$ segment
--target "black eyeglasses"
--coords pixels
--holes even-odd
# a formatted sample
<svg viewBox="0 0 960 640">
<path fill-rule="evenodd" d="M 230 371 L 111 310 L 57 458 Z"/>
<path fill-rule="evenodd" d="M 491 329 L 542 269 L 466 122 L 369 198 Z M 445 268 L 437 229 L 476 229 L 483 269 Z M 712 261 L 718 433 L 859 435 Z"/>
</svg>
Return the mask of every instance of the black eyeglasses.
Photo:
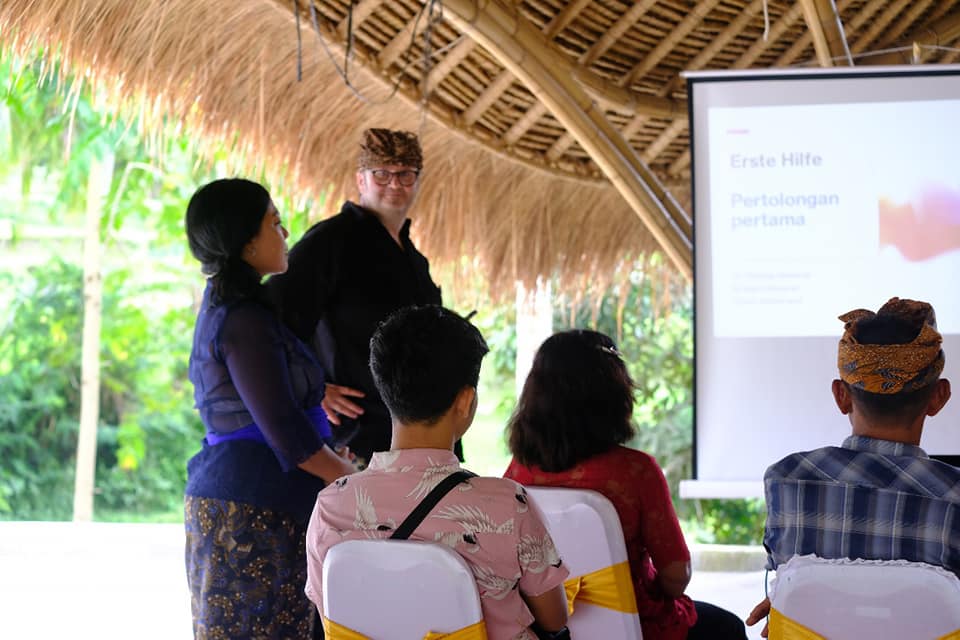
<svg viewBox="0 0 960 640">
<path fill-rule="evenodd" d="M 406 169 L 394 172 L 386 169 L 369 169 L 375 183 L 381 186 L 385 186 L 390 184 L 395 176 L 399 184 L 405 187 L 410 187 L 415 183 L 419 175 L 419 171 Z"/>
</svg>

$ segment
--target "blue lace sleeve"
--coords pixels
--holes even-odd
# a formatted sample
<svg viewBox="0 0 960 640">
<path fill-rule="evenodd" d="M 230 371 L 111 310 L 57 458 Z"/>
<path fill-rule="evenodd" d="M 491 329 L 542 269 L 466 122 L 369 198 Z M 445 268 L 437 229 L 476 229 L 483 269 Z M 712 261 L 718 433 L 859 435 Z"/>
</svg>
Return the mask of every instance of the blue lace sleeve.
<svg viewBox="0 0 960 640">
<path fill-rule="evenodd" d="M 255 304 L 241 305 L 231 311 L 225 320 L 219 336 L 218 345 L 237 392 L 284 469 L 289 470 L 313 455 L 324 445 L 313 422 L 294 392 L 283 334 L 278 319 L 270 310 Z"/>
</svg>

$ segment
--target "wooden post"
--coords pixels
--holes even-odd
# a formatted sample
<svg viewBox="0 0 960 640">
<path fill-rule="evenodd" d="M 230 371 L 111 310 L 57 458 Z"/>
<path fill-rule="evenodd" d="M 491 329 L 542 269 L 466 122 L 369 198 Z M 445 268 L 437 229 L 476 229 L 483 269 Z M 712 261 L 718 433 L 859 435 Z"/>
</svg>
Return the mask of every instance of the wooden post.
<svg viewBox="0 0 960 640">
<path fill-rule="evenodd" d="M 536 352 L 542 342 L 552 334 L 552 299 L 550 282 L 538 278 L 535 289 L 529 291 L 519 282 L 516 288 L 516 352 L 515 375 L 516 392 L 518 398 L 530 369 Z"/>
<path fill-rule="evenodd" d="M 81 407 L 77 449 L 73 512 L 73 521 L 90 522 L 93 516 L 97 429 L 99 417 L 100 365 L 99 357 L 102 305 L 102 291 L 100 221 L 102 212 L 111 184 L 114 162 L 113 152 L 109 150 L 104 157 L 91 160 L 88 178 L 83 258 L 84 276 L 83 290 L 84 300 L 81 375 Z"/>
</svg>

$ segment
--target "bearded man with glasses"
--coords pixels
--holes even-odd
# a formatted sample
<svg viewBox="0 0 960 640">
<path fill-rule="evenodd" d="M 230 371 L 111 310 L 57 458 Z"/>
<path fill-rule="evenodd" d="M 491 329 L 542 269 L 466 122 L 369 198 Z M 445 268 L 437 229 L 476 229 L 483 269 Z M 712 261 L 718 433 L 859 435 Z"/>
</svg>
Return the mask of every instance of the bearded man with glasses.
<svg viewBox="0 0 960 640">
<path fill-rule="evenodd" d="M 328 376 L 323 407 L 332 425 L 334 446 L 348 445 L 362 468 L 373 452 L 390 449 L 391 423 L 389 413 L 374 385 L 369 368 L 369 341 L 380 322 L 397 310 L 410 305 L 441 304 L 441 291 L 431 279 L 428 261 L 410 241 L 408 212 L 416 197 L 423 165 L 422 152 L 416 134 L 374 127 L 363 132 L 356 176 L 359 198 L 357 203 L 346 201 L 338 214 L 314 225 L 290 251 L 288 272 L 270 279 L 269 286 L 282 317 L 295 334 L 314 348 Z"/>
</svg>

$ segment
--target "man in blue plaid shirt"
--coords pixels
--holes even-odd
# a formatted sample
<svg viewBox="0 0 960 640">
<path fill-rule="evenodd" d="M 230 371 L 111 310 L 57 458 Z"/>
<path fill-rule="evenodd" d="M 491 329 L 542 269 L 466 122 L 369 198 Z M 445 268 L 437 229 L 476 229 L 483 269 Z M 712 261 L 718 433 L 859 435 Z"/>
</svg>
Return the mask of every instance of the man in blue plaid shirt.
<svg viewBox="0 0 960 640">
<path fill-rule="evenodd" d="M 951 397 L 949 381 L 940 377 L 945 360 L 933 310 L 929 303 L 892 298 L 876 313 L 860 309 L 840 316 L 846 327 L 837 352 L 840 378 L 831 383 L 838 410 L 849 417 L 853 432 L 840 446 L 793 454 L 770 466 L 764 475 L 767 515 L 764 543 L 769 555 L 769 568 L 774 569 L 794 555 L 813 554 L 826 558 L 902 560 L 930 563 L 960 574 L 960 469 L 929 458 L 919 445 L 925 418 L 936 415 Z M 746 621 L 751 625 L 770 612 L 768 599 L 756 607 Z"/>
</svg>

